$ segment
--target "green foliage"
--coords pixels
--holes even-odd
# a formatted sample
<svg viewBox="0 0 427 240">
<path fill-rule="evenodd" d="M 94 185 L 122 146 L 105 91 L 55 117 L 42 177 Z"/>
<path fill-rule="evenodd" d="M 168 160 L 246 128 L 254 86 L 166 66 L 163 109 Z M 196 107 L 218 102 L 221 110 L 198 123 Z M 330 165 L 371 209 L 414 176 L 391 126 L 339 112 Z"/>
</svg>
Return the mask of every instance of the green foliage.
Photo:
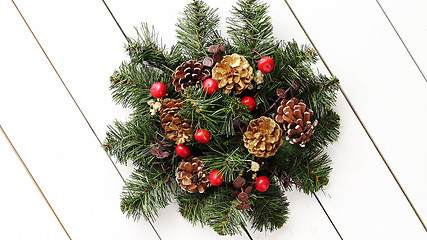
<svg viewBox="0 0 427 240">
<path fill-rule="evenodd" d="M 288 219 L 288 215 L 289 211 L 288 208 L 289 204 L 286 197 L 281 190 L 277 185 L 271 185 L 267 191 L 262 193 L 256 194 L 252 194 L 250 199 L 252 204 L 251 213 L 252 228 L 258 231 L 273 231 L 282 227 Z"/>
<path fill-rule="evenodd" d="M 307 46 L 300 46 L 294 41 L 286 43 L 281 43 L 282 48 L 278 49 L 274 56 L 278 61 L 282 62 L 277 69 L 274 69 L 275 73 L 279 76 L 283 83 L 282 88 L 292 87 L 292 92 L 294 96 L 305 101 L 306 104 L 313 110 L 317 117 L 323 116 L 324 111 L 330 109 L 334 104 L 336 100 L 336 91 L 338 90 L 339 80 L 335 77 L 329 78 L 321 74 L 315 73 L 311 67 L 311 65 L 316 63 L 318 59 L 317 53 Z"/>
<path fill-rule="evenodd" d="M 212 9 L 202 1 L 198 0 L 194 0 L 188 4 L 178 20 L 177 27 L 178 48 L 183 51 L 185 55 L 194 60 L 201 60 L 208 55 L 207 49 L 210 45 L 219 43 L 222 39 L 217 29 L 219 24 L 220 19 L 216 13 L 217 9 Z"/>
<path fill-rule="evenodd" d="M 132 63 L 122 63 L 118 70 L 114 72 L 110 79 L 110 90 L 112 90 L 112 98 L 116 103 L 121 104 L 125 107 L 130 107 L 136 109 L 140 108 L 142 102 L 146 102 L 151 99 L 150 86 L 155 82 L 166 78 L 165 74 L 152 68 L 145 65 L 138 64 Z"/>
<path fill-rule="evenodd" d="M 142 216 L 148 220 L 154 220 L 158 213 L 158 209 L 166 207 L 171 202 L 171 193 L 175 192 L 174 186 L 166 182 L 172 176 L 170 175 L 151 173 L 137 168 L 131 175 L 131 179 L 126 181 L 122 195 L 121 210 L 129 217 L 131 217 L 137 220 Z"/>
<path fill-rule="evenodd" d="M 252 118 L 247 107 L 242 104 L 239 99 L 219 91 L 210 96 L 206 94 L 201 86 L 185 89 L 183 96 L 184 96 L 184 107 L 182 110 L 182 115 L 194 123 L 196 129 L 201 128 L 206 129 L 211 132 L 219 133 L 228 137 L 236 135 L 233 126 L 233 121 L 238 119 L 247 124 Z"/>
<path fill-rule="evenodd" d="M 223 188 L 216 188 L 210 191 L 209 194 L 197 194 L 182 193 L 178 194 L 177 198 L 179 206 L 179 211 L 183 216 L 193 224 L 200 222 L 202 226 L 207 225 L 213 228 L 218 233 L 221 235 L 232 235 L 241 233 L 240 226 L 244 221 L 244 216 L 238 210 L 234 208 L 238 203 L 232 195 L 233 189 L 234 188 L 227 187 Z"/>
<path fill-rule="evenodd" d="M 207 225 L 214 229 L 218 233 L 221 235 L 233 235 L 241 233 L 241 226 L 245 225 L 245 219 L 248 217 L 247 212 L 238 210 L 234 207 L 239 204 L 238 200 L 232 196 L 233 188 L 229 186 L 225 186 L 220 188 L 214 188 L 213 192 L 207 195 L 205 201 L 204 213 L 207 219 Z"/>
<path fill-rule="evenodd" d="M 239 174 L 243 174 L 250 169 L 252 156 L 244 150 L 244 146 L 239 146 L 231 151 L 227 151 L 230 150 L 225 148 L 221 149 L 212 149 L 204 154 L 203 160 L 205 165 L 211 169 L 219 169 L 223 176 L 225 181 L 233 181 Z"/>
<path fill-rule="evenodd" d="M 130 57 L 130 62 L 123 62 L 110 78 L 112 97 L 115 102 L 133 110 L 128 121 L 124 122 L 115 121 L 110 125 L 103 146 L 105 150 L 123 164 L 130 162 L 135 166 L 135 170 L 125 184 L 122 195 L 121 209 L 128 217 L 155 220 L 159 208 L 166 207 L 174 196 L 178 202 L 180 213 L 193 224 L 198 222 L 213 229 L 221 235 L 240 234 L 249 221 L 253 229 L 260 231 L 272 231 L 281 228 L 288 218 L 288 204 L 285 192 L 294 189 L 310 194 L 320 190 L 328 183 L 331 170 L 331 160 L 323 149 L 339 138 L 339 116 L 333 110 L 339 83 L 336 77 L 329 78 L 314 71 L 311 66 L 318 61 L 318 56 L 310 47 L 291 42 L 277 41 L 273 36 L 273 28 L 268 15 L 268 5 L 258 0 L 238 0 L 231 12 L 232 16 L 227 19 L 229 38 L 223 38 L 218 31 L 219 18 L 215 11 L 200 0 L 193 0 L 185 8 L 177 24 L 177 44 L 168 51 L 158 38 L 158 34 L 144 24 L 137 31 L 137 38 L 128 40 L 126 49 Z M 243 91 L 242 95 L 226 94 L 220 90 L 208 96 L 199 85 L 177 93 L 171 83 L 173 70 L 183 62 L 189 60 L 202 60 L 208 53 L 209 46 L 221 42 L 225 45 L 227 54 L 237 53 L 246 57 L 256 73 L 259 57 L 256 52 L 274 59 L 275 65 L 273 72 L 264 75 L 263 82 L 252 81 L 253 86 Z M 159 81 L 167 86 L 167 98 L 182 99 L 183 106 L 179 111 L 179 116 L 192 124 L 193 133 L 198 129 L 207 129 L 211 135 L 210 143 L 204 144 L 192 140 L 186 143 L 193 155 L 200 157 L 208 174 L 212 169 L 219 169 L 224 177 L 224 184 L 206 189 L 204 193 L 188 193 L 179 188 L 175 180 L 176 169 L 181 159 L 175 152 L 175 142 L 165 139 L 165 131 L 161 125 L 159 113 L 152 106 L 155 101 L 150 92 L 151 85 Z M 243 142 L 243 135 L 250 121 L 261 116 L 272 116 L 281 100 L 277 94 L 278 89 L 285 91 L 287 99 L 294 97 L 303 100 L 314 113 L 312 121 L 317 120 L 318 124 L 306 147 L 290 144 L 285 138 L 276 155 L 268 158 L 258 158 L 248 152 Z M 240 210 L 234 208 L 242 202 L 232 193 L 236 191 L 232 183 L 239 175 L 249 181 L 246 186 L 254 186 L 252 176 L 255 172 L 251 167 L 255 162 L 261 165 L 261 169 L 255 173 L 259 176 L 268 176 L 271 182 L 267 191 L 262 193 L 254 189 L 249 195 L 250 209 Z M 242 96 L 253 96 L 257 102 L 257 108 L 252 112 L 240 102 Z M 155 152 L 160 149 L 168 154 L 164 156 Z"/>
<path fill-rule="evenodd" d="M 318 191 L 329 182 L 329 174 L 332 170 L 330 165 L 331 161 L 329 157 L 326 153 L 323 153 L 321 149 L 316 151 L 309 151 L 308 149 L 304 149 L 300 154 L 292 154 L 284 161 L 278 161 L 277 164 L 283 171 L 279 175 L 279 182 L 286 188 L 292 189 L 293 187 L 308 194 Z"/>
<path fill-rule="evenodd" d="M 194 225 L 198 222 L 199 222 L 204 226 L 207 220 L 206 214 L 204 214 L 204 209 L 206 202 L 206 195 L 197 193 L 193 194 L 184 193 L 183 191 L 179 191 L 176 197 L 178 201 L 179 205 L 179 211 L 183 217 L 189 221 Z"/>
<path fill-rule="evenodd" d="M 127 164 L 127 160 L 131 160 L 134 165 L 139 166 L 143 166 L 153 160 L 153 155 L 149 152 L 151 148 L 151 144 L 154 143 L 152 136 L 156 136 L 158 129 L 154 124 L 148 124 L 151 122 L 144 119 L 146 121 L 138 121 L 138 119 L 133 119 L 133 121 L 129 121 L 125 123 L 115 121 L 113 126 L 108 126 L 109 130 L 103 146 L 109 154 L 115 156 L 120 163 Z"/>
<path fill-rule="evenodd" d="M 309 142 L 307 148 L 321 149 L 328 144 L 338 140 L 339 134 L 339 130 L 340 122 L 339 124 L 340 117 L 337 113 L 330 109 L 327 109 L 321 117 L 316 120 L 318 120 L 318 124 L 315 131 L 312 136 L 313 140 Z"/>
<path fill-rule="evenodd" d="M 268 16 L 268 6 L 266 3 L 262 3 L 258 0 L 238 0 L 236 4 L 232 9 L 232 17 L 227 19 L 228 27 L 228 33 L 234 45 L 237 49 L 236 50 L 240 54 L 249 57 L 255 55 L 254 58 L 259 59 L 253 51 L 254 50 L 258 51 L 261 55 L 267 56 L 272 54 L 277 45 L 273 36 L 273 27 L 270 21 L 270 16 Z"/>
<path fill-rule="evenodd" d="M 133 63 L 142 63 L 147 64 L 163 71 L 167 71 L 171 72 L 180 64 L 182 59 L 180 57 L 179 52 L 177 52 L 175 47 L 172 47 L 170 53 L 167 52 L 165 46 L 161 43 L 159 43 L 158 36 L 153 27 L 151 31 L 149 29 L 146 23 L 141 26 L 140 30 L 136 28 L 137 35 L 137 39 L 133 39 L 129 38 L 126 48 L 131 58 Z"/>
</svg>

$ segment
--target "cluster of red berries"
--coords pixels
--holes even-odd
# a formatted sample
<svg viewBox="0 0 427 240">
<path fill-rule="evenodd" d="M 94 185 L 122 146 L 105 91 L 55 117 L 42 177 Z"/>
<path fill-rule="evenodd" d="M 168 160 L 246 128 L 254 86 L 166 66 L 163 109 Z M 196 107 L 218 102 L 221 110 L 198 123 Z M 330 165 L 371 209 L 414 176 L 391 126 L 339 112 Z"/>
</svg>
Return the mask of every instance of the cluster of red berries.
<svg viewBox="0 0 427 240">
<path fill-rule="evenodd" d="M 216 186 L 220 186 L 223 182 L 223 174 L 217 169 L 218 170 L 213 170 L 209 175 L 209 181 L 211 185 Z M 255 184 L 256 189 L 260 192 L 265 192 L 268 188 L 270 183 L 268 177 L 264 176 L 261 176 L 256 179 Z"/>
</svg>

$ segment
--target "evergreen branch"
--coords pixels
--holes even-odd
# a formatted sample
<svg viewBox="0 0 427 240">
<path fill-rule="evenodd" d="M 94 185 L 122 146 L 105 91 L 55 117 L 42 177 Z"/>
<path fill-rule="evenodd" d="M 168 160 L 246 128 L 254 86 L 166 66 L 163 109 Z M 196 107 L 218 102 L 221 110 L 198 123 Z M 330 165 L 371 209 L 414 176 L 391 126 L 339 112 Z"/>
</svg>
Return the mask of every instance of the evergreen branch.
<svg viewBox="0 0 427 240">
<path fill-rule="evenodd" d="M 257 0 L 238 0 L 236 4 L 238 5 L 233 7 L 231 12 L 233 16 L 227 19 L 228 28 L 227 32 L 237 49 L 236 51 L 243 55 L 248 57 L 254 55 L 253 50 L 257 51 L 262 55 L 271 55 L 277 46 L 274 42 L 273 31 L 273 27 L 270 21 L 272 19 L 268 15 L 268 5 Z M 256 54 L 253 58 L 259 58 Z M 251 61 L 251 58 L 247 59 Z"/>
<path fill-rule="evenodd" d="M 209 55 L 207 51 L 208 47 L 213 44 L 217 44 L 222 41 L 222 40 L 218 31 L 218 27 L 220 19 L 216 13 L 217 9 L 212 9 L 200 0 L 194 0 L 186 6 L 176 25 L 178 28 L 176 31 L 178 40 L 177 47 L 181 50 L 191 59 L 196 60 L 200 60 Z"/>
<path fill-rule="evenodd" d="M 122 212 L 126 213 L 127 217 L 131 217 L 137 220 L 142 216 L 147 220 L 154 221 L 158 214 L 158 209 L 166 207 L 171 202 L 171 194 L 175 191 L 172 186 L 168 181 L 171 176 L 164 174 L 154 174 L 137 168 L 131 175 L 131 179 L 126 181 L 122 194 L 121 207 Z"/>
<path fill-rule="evenodd" d="M 137 37 L 135 40 L 130 38 L 126 48 L 130 56 L 133 63 L 144 63 L 161 70 L 169 73 L 173 72 L 176 67 L 181 63 L 181 58 L 173 46 L 170 54 L 166 51 L 166 47 L 161 43 L 159 43 L 158 37 L 158 33 L 155 32 L 154 27 L 150 31 L 146 23 L 143 23 L 139 30 L 136 27 Z"/>
<path fill-rule="evenodd" d="M 112 98 L 116 103 L 121 104 L 125 107 L 140 108 L 142 104 L 142 106 L 149 106 L 141 103 L 145 103 L 152 98 L 150 91 L 150 88 L 153 83 L 159 81 L 166 81 L 167 76 L 156 70 L 150 67 L 143 65 L 132 63 L 127 63 L 123 62 L 119 68 L 119 70 L 116 70 L 110 78 L 110 90 L 112 90 Z"/>
<path fill-rule="evenodd" d="M 207 194 L 204 206 L 203 211 L 206 217 L 206 221 L 207 225 L 213 228 L 218 234 L 223 235 L 233 235 L 241 233 L 241 226 L 246 226 L 245 221 L 248 217 L 248 213 L 245 211 L 240 211 L 235 208 L 239 203 L 236 198 L 231 195 L 235 190 L 234 188 L 225 185 L 222 187 L 213 189 L 214 192 Z"/>
<path fill-rule="evenodd" d="M 258 231 L 273 231 L 282 227 L 285 222 L 287 221 L 289 212 L 288 208 L 289 204 L 286 197 L 283 193 L 278 186 L 272 183 L 269 187 L 268 191 L 262 193 L 252 194 L 250 196 L 251 204 L 251 208 L 250 219 L 252 222 L 252 228 Z"/>
<path fill-rule="evenodd" d="M 178 202 L 179 210 L 179 211 L 183 217 L 189 221 L 194 225 L 198 222 L 203 226 L 206 222 L 207 221 L 206 216 L 204 213 L 205 203 L 206 205 L 205 198 L 206 198 L 205 194 L 201 194 L 197 193 L 190 194 L 182 192 L 179 192 L 176 197 Z"/>
<path fill-rule="evenodd" d="M 300 191 L 302 190 L 305 194 L 313 193 L 319 190 L 329 182 L 329 174 L 332 170 L 330 165 L 331 161 L 329 157 L 326 153 L 322 153 L 322 150 L 318 150 L 314 152 L 306 151 L 302 154 L 298 156 L 294 156 L 291 160 L 291 164 L 286 167 L 285 171 L 294 182 L 299 184 L 295 184 L 296 188 Z M 289 183 L 285 182 L 285 178 L 282 177 L 280 180 L 283 185 L 290 187 Z"/>
<path fill-rule="evenodd" d="M 249 154 L 243 146 L 239 146 L 236 148 L 230 148 L 230 146 L 235 146 L 235 144 L 229 144 L 228 145 L 226 141 L 223 146 L 228 146 L 228 148 L 224 147 L 222 150 L 214 149 L 210 149 L 210 151 L 205 153 L 203 159 L 205 166 L 213 170 L 218 168 L 223 175 L 224 181 L 228 182 L 233 181 L 239 174 L 243 174 L 251 168 L 252 155 Z"/>
<path fill-rule="evenodd" d="M 135 166 L 143 166 L 154 160 L 154 156 L 149 152 L 154 142 L 152 137 L 157 135 L 159 131 L 155 124 L 149 124 L 152 122 L 150 118 L 146 119 L 135 119 L 135 118 L 130 121 L 124 123 L 117 121 L 113 122 L 113 126 L 109 125 L 106 139 L 105 140 L 103 146 L 109 155 L 115 156 L 120 163 L 126 164 L 130 159 Z"/>
<path fill-rule="evenodd" d="M 338 89 L 339 81 L 336 77 L 329 78 L 324 75 L 320 75 L 315 78 L 312 78 L 308 85 L 307 89 L 307 93 L 302 93 L 306 102 L 314 112 L 316 116 L 319 120 L 335 104 L 336 100 L 336 93 Z"/>
<path fill-rule="evenodd" d="M 340 117 L 337 113 L 331 110 L 326 110 L 322 116 L 318 120 L 318 124 L 315 128 L 313 135 L 311 136 L 312 140 L 308 143 L 307 148 L 322 148 L 327 146 L 328 144 L 338 140 L 339 134 L 339 130 L 340 122 L 339 124 Z"/>
<path fill-rule="evenodd" d="M 339 80 L 335 77 L 329 78 L 321 74 L 316 75 L 310 66 L 318 60 L 317 53 L 307 46 L 300 46 L 294 41 L 282 44 L 284 48 L 279 49 L 275 55 L 275 58 L 282 64 L 278 64 L 278 68 L 274 70 L 274 74 L 278 74 L 284 83 L 281 87 L 286 89 L 291 86 L 292 90 L 293 96 L 304 100 L 307 105 L 313 110 L 317 118 L 321 118 L 325 111 L 329 110 L 335 103 L 336 99 L 336 91 L 338 90 Z"/>
</svg>

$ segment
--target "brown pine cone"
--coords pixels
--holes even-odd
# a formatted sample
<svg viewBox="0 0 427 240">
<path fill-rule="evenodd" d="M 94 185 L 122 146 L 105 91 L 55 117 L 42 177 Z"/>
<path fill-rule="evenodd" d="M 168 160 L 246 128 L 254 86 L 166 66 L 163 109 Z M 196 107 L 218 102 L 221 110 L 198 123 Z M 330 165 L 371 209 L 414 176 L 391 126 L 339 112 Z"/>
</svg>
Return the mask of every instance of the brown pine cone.
<svg viewBox="0 0 427 240">
<path fill-rule="evenodd" d="M 178 183 L 182 189 L 192 193 L 197 191 L 202 194 L 208 186 L 208 175 L 204 169 L 202 161 L 197 157 L 193 157 L 189 157 L 184 159 L 179 163 L 176 174 L 176 179 Z"/>
<path fill-rule="evenodd" d="M 189 121 L 183 119 L 179 116 L 179 112 L 183 104 L 181 99 L 163 99 L 161 106 L 160 115 L 161 125 L 165 132 L 165 137 L 170 140 L 175 141 L 177 145 L 187 142 L 191 141 L 191 135 L 192 127 Z"/>
<path fill-rule="evenodd" d="M 298 143 L 301 147 L 305 147 L 306 143 L 310 140 L 310 136 L 314 133 L 314 127 L 317 126 L 317 120 L 311 121 L 310 120 L 313 116 L 313 112 L 311 109 L 307 109 L 306 105 L 303 101 L 296 98 L 289 99 L 291 100 L 283 99 L 280 105 L 276 110 L 275 119 L 279 124 L 283 124 L 283 127 L 285 131 L 286 140 L 288 140 L 291 144 Z"/>
<path fill-rule="evenodd" d="M 234 92 L 236 94 L 240 94 L 242 91 L 251 86 L 251 81 L 254 77 L 253 70 L 248 61 L 244 57 L 234 53 L 235 54 L 224 56 L 221 62 L 217 63 L 212 70 L 212 76 L 218 83 L 218 88 L 225 88 L 222 90 L 226 93 Z"/>
<path fill-rule="evenodd" d="M 202 62 L 191 60 L 183 63 L 177 67 L 175 71 L 172 75 L 173 79 L 173 83 L 176 92 L 180 92 L 184 89 L 191 86 L 202 83 L 205 79 L 211 76 L 211 72 L 210 72 L 209 68 L 205 67 Z"/>
<path fill-rule="evenodd" d="M 282 137 L 282 130 L 278 124 L 272 119 L 264 116 L 256 119 L 251 120 L 243 137 L 245 147 L 248 149 L 249 153 L 253 154 L 257 157 L 268 158 L 266 157 L 274 156 L 279 148 L 283 142 Z"/>
</svg>

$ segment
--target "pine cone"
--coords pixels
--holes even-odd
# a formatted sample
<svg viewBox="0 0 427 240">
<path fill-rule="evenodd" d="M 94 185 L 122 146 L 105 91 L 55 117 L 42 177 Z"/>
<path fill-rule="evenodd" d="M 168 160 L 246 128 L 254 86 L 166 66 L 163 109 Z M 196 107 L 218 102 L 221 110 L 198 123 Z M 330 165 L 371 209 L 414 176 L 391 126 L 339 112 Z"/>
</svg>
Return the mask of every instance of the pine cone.
<svg viewBox="0 0 427 240">
<path fill-rule="evenodd" d="M 191 141 L 191 134 L 192 128 L 190 122 L 181 118 L 178 114 L 183 104 L 181 99 L 164 99 L 162 102 L 160 113 L 161 126 L 165 131 L 166 138 L 170 140 L 175 141 L 177 145 L 187 142 Z"/>
<path fill-rule="evenodd" d="M 205 67 L 202 62 L 191 60 L 183 63 L 177 67 L 175 71 L 172 75 L 173 79 L 173 83 L 176 92 L 180 92 L 184 89 L 193 85 L 199 84 L 203 82 L 207 78 L 211 76 L 211 72 L 210 72 L 209 68 Z"/>
<path fill-rule="evenodd" d="M 286 140 L 288 140 L 291 144 L 298 143 L 301 147 L 305 147 L 306 143 L 310 140 L 310 136 L 314 133 L 314 127 L 318 124 L 317 119 L 312 122 L 310 120 L 313 116 L 313 112 L 311 109 L 307 109 L 306 105 L 303 101 L 296 98 L 289 99 L 291 100 L 283 99 L 280 105 L 276 111 L 275 118 L 276 122 L 282 124 L 285 131 Z"/>
<path fill-rule="evenodd" d="M 223 92 L 227 93 L 233 92 L 236 94 L 240 94 L 242 91 L 251 86 L 251 81 L 253 78 L 253 69 L 248 62 L 244 57 L 234 53 L 235 54 L 224 56 L 221 62 L 217 63 L 212 70 L 213 77 L 218 83 L 218 88 L 224 88 Z"/>
<path fill-rule="evenodd" d="M 208 186 L 208 175 L 205 171 L 203 164 L 198 157 L 189 157 L 184 159 L 180 162 L 178 166 L 176 175 L 176 179 L 178 183 L 182 189 L 192 193 L 197 191 L 202 194 Z"/>
<path fill-rule="evenodd" d="M 282 131 L 280 127 L 273 119 L 263 116 L 256 119 L 251 120 L 248 126 L 246 131 L 243 136 L 244 144 L 250 153 L 255 155 L 257 157 L 268 158 L 266 157 L 274 156 L 279 148 L 283 142 L 282 137 Z"/>
</svg>

